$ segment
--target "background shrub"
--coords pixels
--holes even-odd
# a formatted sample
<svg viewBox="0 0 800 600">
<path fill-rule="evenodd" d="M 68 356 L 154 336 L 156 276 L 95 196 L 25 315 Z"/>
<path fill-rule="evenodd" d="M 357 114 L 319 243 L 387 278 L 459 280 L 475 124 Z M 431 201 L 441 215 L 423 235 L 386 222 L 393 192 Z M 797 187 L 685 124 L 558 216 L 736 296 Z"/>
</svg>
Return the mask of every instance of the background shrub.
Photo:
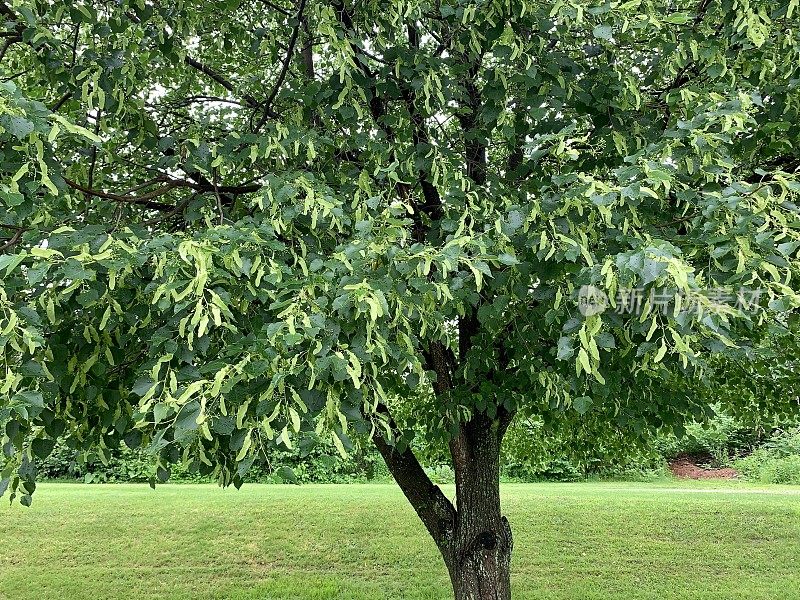
<svg viewBox="0 0 800 600">
<path fill-rule="evenodd" d="M 775 431 L 768 441 L 748 455 L 734 461 L 734 465 L 743 478 L 760 483 L 791 484 L 800 484 L 800 428 L 794 428 L 787 431 L 781 430 Z"/>
<path fill-rule="evenodd" d="M 660 436 L 649 446 L 614 443 L 610 436 L 592 437 L 592 429 L 553 431 L 535 419 L 517 420 L 509 430 L 504 447 L 501 477 L 505 482 L 576 481 L 592 478 L 645 481 L 670 477 L 667 462 L 675 457 L 690 456 L 696 462 L 714 467 L 733 466 L 743 479 L 764 483 L 800 484 L 800 426 L 793 422 L 779 427 L 744 421 L 721 413 L 707 422 L 689 424 L 683 437 L 666 434 Z M 369 445 L 356 445 L 347 458 L 341 457 L 331 443 L 323 440 L 311 440 L 290 450 L 274 448 L 257 459 L 245 477 L 245 481 L 267 483 L 331 483 L 390 482 L 391 477 L 380 455 Z M 48 458 L 36 464 L 42 479 L 96 482 L 148 482 L 156 475 L 156 459 L 142 449 L 132 450 L 124 446 L 112 452 L 110 460 L 105 464 L 96 457 L 81 455 L 70 446 L 69 440 L 61 440 Z M 452 484 L 456 477 L 443 452 L 430 454 L 425 469 L 436 484 Z M 198 474 L 179 463 L 171 467 L 170 482 L 208 483 L 216 481 L 211 477 Z"/>
</svg>

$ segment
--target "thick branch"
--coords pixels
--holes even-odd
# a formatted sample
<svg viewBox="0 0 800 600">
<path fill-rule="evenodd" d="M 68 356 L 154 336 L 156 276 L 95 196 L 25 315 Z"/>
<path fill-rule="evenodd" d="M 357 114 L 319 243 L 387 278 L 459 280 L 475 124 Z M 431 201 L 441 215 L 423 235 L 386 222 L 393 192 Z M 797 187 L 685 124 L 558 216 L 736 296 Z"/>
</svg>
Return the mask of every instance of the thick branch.
<svg viewBox="0 0 800 600">
<path fill-rule="evenodd" d="M 467 111 L 458 117 L 462 127 L 464 139 L 467 176 L 479 185 L 483 185 L 486 180 L 487 146 L 486 141 L 478 137 L 480 130 L 478 126 L 480 112 L 482 105 L 482 98 L 481 93 L 475 82 L 479 72 L 482 60 L 480 56 L 470 68 L 465 86 L 467 93 L 467 98 L 462 107 Z"/>
<path fill-rule="evenodd" d="M 203 183 L 195 183 L 188 181 L 163 178 L 158 178 L 153 181 L 165 181 L 164 185 L 150 192 L 136 196 L 132 195 L 124 195 L 92 189 L 65 178 L 65 181 L 69 187 L 82 192 L 87 195 L 125 203 L 138 204 L 155 210 L 168 211 L 173 211 L 175 206 L 153 201 L 153 199 L 161 196 L 176 188 L 189 188 L 199 192 L 212 192 L 222 194 L 239 194 L 256 192 L 261 187 L 258 183 L 238 186 L 216 186 L 201 175 Z"/>
<path fill-rule="evenodd" d="M 359 69 L 364 76 L 370 83 L 367 89 L 370 93 L 369 108 L 372 116 L 377 126 L 383 130 L 389 141 L 394 141 L 395 137 L 393 129 L 382 121 L 386 113 L 385 105 L 378 96 L 375 76 L 368 67 L 364 59 L 365 53 L 359 46 L 350 42 L 349 38 L 346 38 L 349 45 L 352 51 L 359 56 L 356 62 Z M 339 18 L 340 23 L 347 32 L 354 32 L 354 24 L 352 16 L 345 6 L 343 0 L 337 0 L 334 4 L 334 8 Z"/>
<path fill-rule="evenodd" d="M 302 27 L 304 39 L 304 44 L 300 51 L 304 68 L 309 79 L 313 80 L 315 75 L 314 68 L 313 46 L 314 48 L 313 38 L 309 26 L 308 19 L 303 16 L 302 23 Z"/>
<path fill-rule="evenodd" d="M 440 549 L 446 546 L 452 535 L 456 519 L 456 511 L 452 504 L 439 487 L 433 484 L 414 454 L 408 447 L 401 452 L 387 441 L 377 429 L 373 435 L 373 441 L 381 454 L 394 478 Z M 378 410 L 388 417 L 391 429 L 396 432 L 397 428 L 385 405 L 380 405 Z"/>
<path fill-rule="evenodd" d="M 464 114 L 459 116 L 464 141 L 467 176 L 476 184 L 480 186 L 485 184 L 487 176 L 487 145 L 485 140 L 480 137 L 479 116 L 483 101 L 481 93 L 475 82 L 479 73 L 482 61 L 482 56 L 478 56 L 469 68 L 468 77 L 465 85 L 467 93 L 467 98 L 463 105 L 466 110 Z M 460 359 L 464 361 L 472 345 L 472 339 L 479 329 L 479 325 L 477 317 L 477 307 L 467 307 L 466 314 L 459 318 L 459 349 Z"/>
<path fill-rule="evenodd" d="M 25 28 L 24 24 L 18 20 L 16 13 L 4 2 L 0 0 L 0 15 L 4 15 L 10 21 L 15 23 L 14 31 L 3 32 L 6 39 L 0 51 L 0 63 L 4 59 L 5 55 L 11 46 L 14 44 L 22 41 L 22 33 Z"/>
<path fill-rule="evenodd" d="M 0 0 L 0 14 L 7 16 L 11 20 L 16 20 L 16 15 L 12 9 L 2 0 Z"/>
<path fill-rule="evenodd" d="M 441 197 L 437 188 L 430 182 L 429 175 L 425 170 L 421 170 L 416 174 L 422 191 L 424 202 L 416 208 L 420 209 L 415 213 L 415 240 L 424 241 L 426 229 L 420 217 L 419 211 L 423 213 L 433 222 L 441 220 L 444 215 Z M 404 90 L 403 96 L 412 124 L 412 140 L 415 148 L 419 151 L 420 144 L 430 145 L 430 139 L 423 116 L 416 105 L 417 97 L 416 91 L 410 86 Z M 415 26 L 408 25 L 409 43 L 415 48 L 419 43 L 419 34 Z"/>
<path fill-rule="evenodd" d="M 432 221 L 439 221 L 443 216 L 441 197 L 435 186 L 429 181 L 428 174 L 422 171 L 417 174 L 424 199 L 423 203 L 415 206 L 415 211 L 412 216 L 414 221 L 414 238 L 418 241 L 424 240 L 427 229 L 421 218 L 423 212 Z M 368 68 L 366 59 L 371 55 L 358 46 L 348 41 L 353 52 L 358 55 L 357 66 L 369 83 L 368 90 L 370 94 L 369 105 L 370 113 L 377 126 L 382 129 L 390 142 L 395 140 L 395 131 L 384 122 L 386 107 L 384 103 L 378 96 L 375 74 Z M 429 137 L 422 117 L 415 105 L 416 97 L 415 91 L 408 85 L 398 81 L 403 87 L 403 98 L 412 121 L 412 134 L 415 147 L 420 143 L 429 143 Z M 339 0 L 334 6 L 339 16 L 340 23 L 348 33 L 354 30 L 354 22 L 343 1 Z M 418 44 L 418 33 L 415 26 L 409 25 L 408 30 L 412 47 Z M 406 186 L 398 186 L 402 194 L 409 195 L 412 191 Z"/>
</svg>

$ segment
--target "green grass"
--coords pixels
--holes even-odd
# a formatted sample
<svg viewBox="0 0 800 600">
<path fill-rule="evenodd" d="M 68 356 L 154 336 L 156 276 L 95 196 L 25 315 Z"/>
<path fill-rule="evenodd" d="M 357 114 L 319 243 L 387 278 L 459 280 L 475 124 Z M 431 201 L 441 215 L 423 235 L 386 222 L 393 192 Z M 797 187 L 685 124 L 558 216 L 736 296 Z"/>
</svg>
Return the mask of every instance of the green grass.
<svg viewBox="0 0 800 600">
<path fill-rule="evenodd" d="M 245 486 L 240 492 L 208 486 L 161 486 L 155 492 L 145 486 L 41 484 L 31 509 L 0 503 L 0 599 L 203 598 L 301 599 L 449 598 L 449 583 L 442 561 L 399 491 L 390 485 L 312 486 Z M 512 571 L 515 599 L 678 599 L 800 599 L 800 494 L 797 489 L 730 484 L 669 482 L 656 484 L 544 484 L 503 486 L 504 506 L 516 535 Z"/>
</svg>

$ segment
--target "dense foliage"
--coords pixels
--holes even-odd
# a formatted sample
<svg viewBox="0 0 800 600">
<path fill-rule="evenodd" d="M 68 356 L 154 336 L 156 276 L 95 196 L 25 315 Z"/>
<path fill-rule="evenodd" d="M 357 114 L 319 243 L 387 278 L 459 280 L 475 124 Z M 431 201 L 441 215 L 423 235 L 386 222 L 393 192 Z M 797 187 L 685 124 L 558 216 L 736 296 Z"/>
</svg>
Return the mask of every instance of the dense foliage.
<svg viewBox="0 0 800 600">
<path fill-rule="evenodd" d="M 609 446 L 710 413 L 708 388 L 733 357 L 748 361 L 768 336 L 793 336 L 785 312 L 797 306 L 799 81 L 798 0 L 555 0 L 456 0 L 217 2 L 2 0 L 0 115 L 0 230 L 0 423 L 3 427 L 2 487 L 30 504 L 37 464 L 60 436 L 105 460 L 122 443 L 157 453 L 161 480 L 176 462 L 238 486 L 262 449 L 276 442 L 289 450 L 308 431 L 326 438 L 345 456 L 355 433 L 370 435 L 440 548 L 459 597 L 506 597 L 512 541 L 497 492 L 501 440 L 515 415 L 590 428 Z M 410 448 L 449 446 L 458 486 L 458 509 L 432 486 Z M 797 397 L 730 394 L 727 401 L 781 413 L 797 409 Z"/>
</svg>

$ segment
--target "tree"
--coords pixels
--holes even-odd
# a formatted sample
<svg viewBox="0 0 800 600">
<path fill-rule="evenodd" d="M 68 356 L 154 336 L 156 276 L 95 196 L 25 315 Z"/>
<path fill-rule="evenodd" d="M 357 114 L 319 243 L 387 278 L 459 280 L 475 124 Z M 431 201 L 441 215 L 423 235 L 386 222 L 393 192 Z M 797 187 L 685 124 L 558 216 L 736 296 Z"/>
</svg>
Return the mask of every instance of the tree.
<svg viewBox="0 0 800 600">
<path fill-rule="evenodd" d="M 506 1 L 476 0 L 158 2 L 153 0 L 97 2 L 1 1 L 2 215 L 0 314 L 0 423 L 4 424 L 2 486 L 30 505 L 38 461 L 61 435 L 101 460 L 122 443 L 159 454 L 159 480 L 177 460 L 236 486 L 260 449 L 274 442 L 287 447 L 326 435 L 346 454 L 354 435 L 369 435 L 441 552 L 458 598 L 509 598 L 512 533 L 501 511 L 498 479 L 501 441 L 515 414 L 601 423 L 627 438 L 680 424 L 709 408 L 703 393 L 721 359 L 751 351 L 767 331 L 784 331 L 784 313 L 796 307 L 798 220 L 798 2 L 755 0 Z M 448 445 L 457 479 L 455 504 L 430 482 L 411 448 Z M 769 408 L 788 411 L 796 399 L 766 398 Z M 423 439 L 411 440 L 412 425 L 427 431 Z"/>
</svg>

